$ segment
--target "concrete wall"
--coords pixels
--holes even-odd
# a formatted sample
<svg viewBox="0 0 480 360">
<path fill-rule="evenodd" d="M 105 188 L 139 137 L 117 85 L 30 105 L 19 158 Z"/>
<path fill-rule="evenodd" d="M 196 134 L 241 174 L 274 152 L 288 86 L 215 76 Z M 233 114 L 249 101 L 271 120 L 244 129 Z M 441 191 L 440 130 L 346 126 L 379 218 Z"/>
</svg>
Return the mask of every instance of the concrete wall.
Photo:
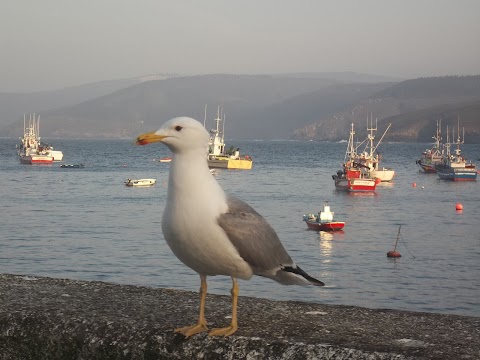
<svg viewBox="0 0 480 360">
<path fill-rule="evenodd" d="M 357 307 L 314 304 L 295 302 L 277 302 L 261 299 L 243 297 L 239 298 L 239 331 L 229 338 L 209 338 L 204 333 L 185 339 L 171 330 L 176 327 L 193 324 L 198 316 L 198 294 L 184 291 L 71 280 L 0 274 L 0 360 L 21 359 L 191 359 L 316 359 L 480 359 L 480 318 L 386 310 L 375 310 Z M 207 295 L 206 318 L 212 328 L 228 325 L 231 308 L 228 296 Z"/>
</svg>

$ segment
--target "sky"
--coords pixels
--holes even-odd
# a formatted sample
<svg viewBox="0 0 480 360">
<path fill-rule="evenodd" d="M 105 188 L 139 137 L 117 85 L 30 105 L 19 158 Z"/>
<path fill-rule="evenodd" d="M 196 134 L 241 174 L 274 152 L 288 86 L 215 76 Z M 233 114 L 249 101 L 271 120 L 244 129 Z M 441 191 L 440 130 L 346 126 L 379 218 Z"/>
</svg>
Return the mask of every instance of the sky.
<svg viewBox="0 0 480 360">
<path fill-rule="evenodd" d="M 0 92 L 28 92 L 57 89 L 100 81 L 131 78 L 152 74 L 169 73 L 190 75 L 203 74 L 263 74 L 305 72 L 339 72 L 348 71 L 408 78 L 453 75 L 480 75 L 480 0 L 330 0 L 80 0 L 0 0 Z"/>
</svg>

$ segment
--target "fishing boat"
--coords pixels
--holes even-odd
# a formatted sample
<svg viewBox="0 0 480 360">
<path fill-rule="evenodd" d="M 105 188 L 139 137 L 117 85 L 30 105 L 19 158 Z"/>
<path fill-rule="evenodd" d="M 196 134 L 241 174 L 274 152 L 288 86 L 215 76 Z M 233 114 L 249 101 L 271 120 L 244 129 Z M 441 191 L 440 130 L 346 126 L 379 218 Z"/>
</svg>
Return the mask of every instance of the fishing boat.
<svg viewBox="0 0 480 360">
<path fill-rule="evenodd" d="M 24 114 L 24 135 L 20 139 L 20 144 L 18 148 L 18 154 L 20 163 L 25 164 L 52 164 L 55 158 L 48 152 L 46 148 L 41 146 L 39 132 L 39 123 L 40 117 L 30 113 L 28 124 L 26 122 L 26 117 Z"/>
<path fill-rule="evenodd" d="M 381 182 L 381 180 L 377 178 L 371 178 L 369 174 L 369 169 L 367 166 L 356 161 L 357 156 L 354 144 L 354 137 L 355 133 L 354 128 L 354 124 L 352 123 L 347 149 L 344 160 L 343 169 L 331 176 L 334 181 L 336 189 L 351 192 L 371 192 L 375 191 L 377 184 Z"/>
<path fill-rule="evenodd" d="M 416 164 L 420 167 L 420 170 L 426 173 L 437 173 L 436 165 L 441 164 L 443 160 L 443 151 L 441 143 L 442 138 L 441 135 L 441 121 L 437 121 L 437 128 L 435 136 L 432 137 L 435 141 L 431 149 L 427 149 L 423 152 L 420 159 L 416 160 Z"/>
<path fill-rule="evenodd" d="M 477 177 L 476 165 L 470 161 L 467 161 L 461 153 L 460 145 L 464 143 L 464 128 L 463 131 L 463 139 L 460 138 L 460 134 L 459 121 L 458 124 L 457 138 L 455 143 L 456 147 L 453 155 L 450 150 L 451 145 L 448 138 L 448 126 L 447 129 L 447 141 L 445 145 L 446 153 L 442 162 L 435 167 L 439 178 L 443 180 L 462 181 L 475 181 Z M 456 136 L 453 132 L 453 138 Z"/>
<path fill-rule="evenodd" d="M 215 129 L 210 130 L 209 151 L 207 160 L 209 168 L 235 169 L 250 170 L 253 164 L 253 160 L 249 155 L 241 156 L 238 148 L 236 149 L 232 148 L 227 151 L 225 149 L 224 134 L 225 114 L 221 118 L 220 111 L 220 107 L 217 108 L 217 116 L 214 120 L 216 124 Z M 220 123 L 222 123 L 222 129 L 220 129 Z"/>
<path fill-rule="evenodd" d="M 320 231 L 336 231 L 341 230 L 345 227 L 345 222 L 341 222 L 333 221 L 334 212 L 331 211 L 330 207 L 327 202 L 325 202 L 322 210 L 316 214 L 312 213 L 307 214 L 303 215 L 303 221 L 305 221 L 309 229 Z"/>
<path fill-rule="evenodd" d="M 380 179 L 381 182 L 388 182 L 392 181 L 395 175 L 395 171 L 392 169 L 384 167 L 380 167 L 380 163 L 381 157 L 377 150 L 379 145 L 391 126 L 390 123 L 387 128 L 377 144 L 374 144 L 375 134 L 377 130 L 377 119 L 375 127 L 373 127 L 373 120 L 371 117 L 370 122 L 370 128 L 368 125 L 368 118 L 367 121 L 367 130 L 369 133 L 367 136 L 365 149 L 362 153 L 355 156 L 355 160 L 359 163 L 367 168 L 368 177 L 372 179 Z"/>
<path fill-rule="evenodd" d="M 127 179 L 127 181 L 125 183 L 126 186 L 133 187 L 145 187 L 154 185 L 156 183 L 156 179 Z"/>
</svg>

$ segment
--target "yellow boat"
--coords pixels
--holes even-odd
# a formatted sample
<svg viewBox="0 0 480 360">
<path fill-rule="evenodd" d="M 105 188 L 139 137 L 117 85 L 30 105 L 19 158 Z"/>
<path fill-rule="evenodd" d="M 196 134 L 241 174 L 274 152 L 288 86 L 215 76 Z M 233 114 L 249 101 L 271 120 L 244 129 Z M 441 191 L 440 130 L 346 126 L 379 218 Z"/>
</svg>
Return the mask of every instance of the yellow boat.
<svg viewBox="0 0 480 360">
<path fill-rule="evenodd" d="M 247 155 L 243 157 L 237 156 L 239 157 L 231 156 L 215 156 L 209 155 L 208 162 L 209 167 L 212 168 L 230 169 L 234 169 L 251 170 L 253 162 L 251 158 Z"/>
<path fill-rule="evenodd" d="M 253 164 L 253 160 L 249 155 L 241 156 L 238 148 L 234 151 L 229 151 L 228 154 L 225 150 L 224 135 L 224 119 L 221 118 L 220 113 L 220 107 L 218 107 L 217 113 L 217 117 L 214 119 L 216 123 L 216 128 L 211 130 L 210 131 L 209 151 L 208 158 L 208 164 L 210 168 L 235 169 L 250 170 Z M 220 124 L 223 120 L 222 130 L 220 130 Z"/>
</svg>

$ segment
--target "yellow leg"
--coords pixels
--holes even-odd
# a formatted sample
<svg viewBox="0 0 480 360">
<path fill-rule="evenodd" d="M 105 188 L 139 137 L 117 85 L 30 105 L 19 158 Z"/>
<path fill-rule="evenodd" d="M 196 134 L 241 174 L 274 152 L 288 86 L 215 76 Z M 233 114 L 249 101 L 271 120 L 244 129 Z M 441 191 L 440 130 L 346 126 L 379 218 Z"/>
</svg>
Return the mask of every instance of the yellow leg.
<svg viewBox="0 0 480 360">
<path fill-rule="evenodd" d="M 211 330 L 208 335 L 211 336 L 227 336 L 231 335 L 236 332 L 238 328 L 237 321 L 237 304 L 238 300 L 239 288 L 236 278 L 232 277 L 232 281 L 233 283 L 231 291 L 232 299 L 232 316 L 231 325 L 227 327 L 223 328 L 216 328 Z"/>
<path fill-rule="evenodd" d="M 200 295 L 200 311 L 199 316 L 198 323 L 194 325 L 178 328 L 173 331 L 176 333 L 180 333 L 187 337 L 191 336 L 195 334 L 203 332 L 208 331 L 208 329 L 204 314 L 206 298 L 207 291 L 207 287 L 206 276 L 200 275 L 201 280 Z"/>
</svg>

